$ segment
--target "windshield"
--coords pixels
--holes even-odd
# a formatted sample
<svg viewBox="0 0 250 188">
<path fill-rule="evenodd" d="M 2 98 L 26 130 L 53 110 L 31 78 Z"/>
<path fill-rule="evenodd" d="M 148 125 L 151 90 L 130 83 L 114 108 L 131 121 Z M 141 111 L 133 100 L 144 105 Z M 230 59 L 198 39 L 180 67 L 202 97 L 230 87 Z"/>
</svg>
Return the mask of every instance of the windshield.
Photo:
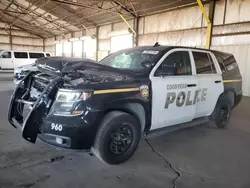
<svg viewBox="0 0 250 188">
<path fill-rule="evenodd" d="M 135 49 L 127 49 L 129 50 L 125 50 L 119 51 L 108 56 L 99 62 L 99 63 L 115 68 L 132 70 L 133 71 L 140 71 L 146 68 L 141 65 L 142 62 L 149 62 L 153 65 L 159 60 L 161 55 L 160 51 L 155 50 Z"/>
</svg>

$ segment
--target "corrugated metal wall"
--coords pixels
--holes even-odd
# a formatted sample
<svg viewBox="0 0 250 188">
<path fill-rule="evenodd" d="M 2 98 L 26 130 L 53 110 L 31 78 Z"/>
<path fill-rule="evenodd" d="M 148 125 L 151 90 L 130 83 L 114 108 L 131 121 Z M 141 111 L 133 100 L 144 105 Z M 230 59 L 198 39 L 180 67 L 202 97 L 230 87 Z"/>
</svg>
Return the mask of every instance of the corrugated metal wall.
<svg viewBox="0 0 250 188">
<path fill-rule="evenodd" d="M 10 50 L 11 49 L 16 50 L 20 50 L 39 51 L 43 51 L 43 39 L 26 32 L 22 31 L 17 28 L 12 28 L 11 33 L 9 29 L 4 30 L 0 30 L 0 49 L 6 49 Z M 2 27 L 6 24 L 3 23 L 0 23 L 0 27 Z M 12 40 L 12 45 L 11 43 Z"/>
</svg>

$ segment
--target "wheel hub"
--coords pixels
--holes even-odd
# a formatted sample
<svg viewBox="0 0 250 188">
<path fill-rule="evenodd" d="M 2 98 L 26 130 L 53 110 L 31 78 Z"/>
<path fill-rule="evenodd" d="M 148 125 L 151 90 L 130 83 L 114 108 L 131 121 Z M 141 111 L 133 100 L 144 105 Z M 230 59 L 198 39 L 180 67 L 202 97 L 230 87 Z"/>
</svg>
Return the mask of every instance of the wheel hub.
<svg viewBox="0 0 250 188">
<path fill-rule="evenodd" d="M 123 125 L 121 126 L 113 132 L 111 134 L 109 149 L 111 153 L 117 155 L 121 155 L 125 153 L 130 147 L 133 139 L 132 129 L 127 125 Z"/>
<path fill-rule="evenodd" d="M 229 115 L 228 108 L 225 106 L 223 106 L 220 111 L 220 120 L 223 124 L 224 123 L 228 120 Z"/>
</svg>

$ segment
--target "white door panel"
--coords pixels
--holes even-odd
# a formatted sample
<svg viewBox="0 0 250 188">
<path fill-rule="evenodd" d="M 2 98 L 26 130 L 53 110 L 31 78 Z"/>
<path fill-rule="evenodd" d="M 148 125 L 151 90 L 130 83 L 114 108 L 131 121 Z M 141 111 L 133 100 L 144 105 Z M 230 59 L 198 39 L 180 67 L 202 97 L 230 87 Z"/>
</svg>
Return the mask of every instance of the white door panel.
<svg viewBox="0 0 250 188">
<path fill-rule="evenodd" d="M 196 108 L 196 113 L 195 118 L 204 117 L 202 116 L 207 116 L 211 115 L 214 109 L 217 102 L 217 100 L 222 92 L 223 92 L 223 87 L 222 76 L 219 74 L 212 74 L 208 75 L 204 74 L 204 75 L 201 74 L 196 76 L 198 83 L 199 89 L 201 92 L 204 91 L 204 96 L 205 100 L 200 103 L 197 103 Z"/>
<path fill-rule="evenodd" d="M 152 98 L 152 121 L 151 130 L 181 123 L 186 122 L 192 121 L 195 115 L 195 111 L 196 107 L 194 100 L 195 91 L 197 88 L 197 81 L 195 76 L 174 76 L 162 78 L 158 77 L 151 78 L 153 95 Z M 186 87 L 190 85 L 193 87 Z"/>
</svg>

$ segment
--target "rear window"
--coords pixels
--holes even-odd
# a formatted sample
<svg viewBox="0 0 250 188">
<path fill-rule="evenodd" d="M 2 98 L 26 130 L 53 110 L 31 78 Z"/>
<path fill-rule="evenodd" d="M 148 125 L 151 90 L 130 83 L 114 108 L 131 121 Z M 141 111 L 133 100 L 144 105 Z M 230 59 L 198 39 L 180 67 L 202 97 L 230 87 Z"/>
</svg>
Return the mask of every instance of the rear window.
<svg viewBox="0 0 250 188">
<path fill-rule="evenodd" d="M 52 56 L 48 53 L 46 53 L 46 56 L 48 57 Z"/>
<path fill-rule="evenodd" d="M 215 51 L 213 52 L 218 62 L 222 72 L 231 71 L 236 68 L 238 67 L 238 65 L 233 55 L 231 54 L 226 53 L 222 52 Z"/>
<path fill-rule="evenodd" d="M 213 73 L 213 69 L 211 60 L 211 56 L 208 53 L 204 52 L 193 52 L 192 51 L 195 62 L 197 75 L 198 74 L 211 74 Z"/>
<path fill-rule="evenodd" d="M 30 58 L 35 58 L 36 59 L 44 57 L 44 53 L 35 53 L 31 52 L 33 53 L 29 53 Z"/>
<path fill-rule="evenodd" d="M 17 58 L 28 58 L 28 53 L 26 52 L 14 52 L 14 57 Z"/>
</svg>

